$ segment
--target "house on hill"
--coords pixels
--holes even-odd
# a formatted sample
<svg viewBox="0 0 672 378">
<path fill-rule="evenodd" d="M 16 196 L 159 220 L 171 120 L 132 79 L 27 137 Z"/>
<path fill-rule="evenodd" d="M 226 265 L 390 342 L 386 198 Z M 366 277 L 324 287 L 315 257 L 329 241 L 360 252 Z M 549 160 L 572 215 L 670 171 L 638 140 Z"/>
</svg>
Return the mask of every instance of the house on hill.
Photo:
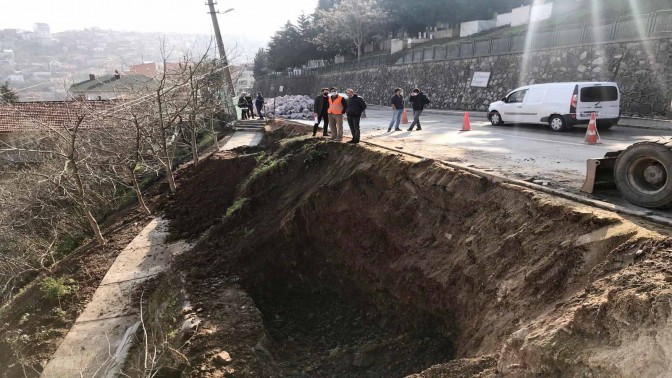
<svg viewBox="0 0 672 378">
<path fill-rule="evenodd" d="M 76 100 L 120 100 L 133 98 L 146 92 L 147 89 L 152 86 L 153 78 L 142 75 L 121 75 L 116 70 L 114 75 L 104 75 L 97 77 L 93 74 L 90 75 L 88 80 L 73 84 L 68 90 L 69 97 Z"/>
<path fill-rule="evenodd" d="M 33 102 L 0 103 L 0 165 L 7 163 L 35 162 L 41 159 L 39 153 L 32 153 L 15 149 L 19 147 L 28 148 L 35 144 L 50 132 L 70 129 L 76 126 L 84 130 L 109 127 L 109 123 L 105 123 L 104 119 L 125 104 L 121 101 L 41 101 Z"/>
</svg>

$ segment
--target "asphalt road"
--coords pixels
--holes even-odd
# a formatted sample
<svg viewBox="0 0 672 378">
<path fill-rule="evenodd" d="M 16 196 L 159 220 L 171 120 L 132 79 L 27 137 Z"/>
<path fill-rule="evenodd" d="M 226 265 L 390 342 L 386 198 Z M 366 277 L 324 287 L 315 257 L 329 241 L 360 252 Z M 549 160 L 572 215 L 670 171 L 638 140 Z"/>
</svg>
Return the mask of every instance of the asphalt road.
<svg viewBox="0 0 672 378">
<path fill-rule="evenodd" d="M 600 133 L 602 144 L 588 145 L 584 142 L 586 126 L 578 126 L 567 132 L 554 132 L 542 125 L 493 126 L 483 118 L 471 119 L 472 131 L 461 132 L 463 117 L 437 114 L 423 114 L 421 118 L 422 131 L 406 131 L 410 124 L 400 125 L 401 131 L 386 132 L 392 114 L 390 109 L 367 109 L 367 117 L 361 121 L 362 140 L 371 142 L 435 159 L 458 162 L 479 168 L 493 171 L 518 179 L 547 181 L 551 185 L 577 192 L 584 180 L 587 159 L 601 157 L 607 152 L 621 150 L 638 141 L 672 138 L 672 131 L 652 130 L 615 126 L 610 130 Z M 604 194 L 596 193 L 596 197 L 624 205 L 613 192 Z M 344 122 L 345 135 L 350 136 L 348 125 Z M 672 217 L 672 212 L 666 211 L 659 214 Z M 412 121 L 412 111 L 407 110 L 409 121 Z M 313 121 L 299 121 L 312 126 Z"/>
</svg>

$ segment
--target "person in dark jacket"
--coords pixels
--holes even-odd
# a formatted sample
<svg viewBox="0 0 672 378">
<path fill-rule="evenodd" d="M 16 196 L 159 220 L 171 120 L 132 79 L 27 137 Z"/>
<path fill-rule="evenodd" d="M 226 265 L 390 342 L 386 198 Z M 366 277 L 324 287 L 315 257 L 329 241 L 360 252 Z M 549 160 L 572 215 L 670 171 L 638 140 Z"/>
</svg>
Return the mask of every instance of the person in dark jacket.
<svg viewBox="0 0 672 378">
<path fill-rule="evenodd" d="M 395 131 L 402 131 L 399 127 L 404 109 L 404 104 L 403 93 L 401 88 L 396 88 L 393 96 L 391 97 L 390 102 L 393 112 L 393 116 L 391 120 L 387 131 L 390 132 L 393 126 L 395 127 Z"/>
<path fill-rule="evenodd" d="M 250 93 L 246 93 L 245 98 L 247 103 L 248 113 L 248 117 L 252 119 L 255 119 L 253 109 L 254 103 L 253 99 Z"/>
<path fill-rule="evenodd" d="M 417 124 L 417 130 L 422 130 L 420 122 L 420 116 L 424 110 L 424 106 L 431 102 L 424 93 L 417 88 L 415 88 L 412 92 L 409 98 L 409 102 L 411 103 L 414 113 L 413 112 L 414 118 L 408 130 L 408 131 L 412 131 Z"/>
<path fill-rule="evenodd" d="M 237 106 L 241 109 L 241 119 L 246 121 L 247 117 L 247 112 L 248 110 L 247 105 L 247 101 L 245 98 L 245 93 L 243 93 L 239 98 Z"/>
<path fill-rule="evenodd" d="M 328 102 L 329 88 L 321 88 L 321 94 L 315 98 L 314 105 L 314 115 L 316 118 L 316 122 L 313 127 L 313 136 L 316 136 L 317 130 L 319 125 L 322 120 L 323 124 L 323 137 L 329 136 L 328 131 L 328 112 L 329 106 Z"/>
<path fill-rule="evenodd" d="M 260 119 L 263 120 L 264 118 L 262 112 L 263 107 L 265 102 L 265 100 L 261 92 L 258 92 L 255 101 L 255 105 Z"/>
<path fill-rule="evenodd" d="M 360 137 L 360 122 L 362 114 L 366 109 L 367 105 L 363 98 L 358 96 L 353 89 L 347 89 L 346 93 L 348 97 L 346 113 L 348 125 L 352 134 L 352 140 L 346 143 L 356 144 L 359 143 Z"/>
</svg>

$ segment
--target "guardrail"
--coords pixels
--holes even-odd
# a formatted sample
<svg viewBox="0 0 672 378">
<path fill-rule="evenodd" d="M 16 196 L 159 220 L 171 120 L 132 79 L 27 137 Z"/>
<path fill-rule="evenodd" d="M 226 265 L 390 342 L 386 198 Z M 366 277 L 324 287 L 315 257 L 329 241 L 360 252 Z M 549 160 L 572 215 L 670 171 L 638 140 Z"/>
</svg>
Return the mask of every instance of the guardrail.
<svg viewBox="0 0 672 378">
<path fill-rule="evenodd" d="M 407 50 L 392 54 L 382 54 L 316 68 L 303 69 L 286 72 L 276 72 L 256 79 L 261 80 L 268 78 L 285 78 L 308 77 L 329 73 L 336 73 L 385 66 L 466 58 L 539 50 L 549 48 L 632 40 L 672 36 L 672 10 L 665 10 L 643 15 L 620 16 L 614 19 L 587 21 L 583 23 L 559 25 L 552 28 L 536 28 L 534 24 L 530 24 L 528 31 L 512 35 L 467 41 L 462 41 Z"/>
</svg>

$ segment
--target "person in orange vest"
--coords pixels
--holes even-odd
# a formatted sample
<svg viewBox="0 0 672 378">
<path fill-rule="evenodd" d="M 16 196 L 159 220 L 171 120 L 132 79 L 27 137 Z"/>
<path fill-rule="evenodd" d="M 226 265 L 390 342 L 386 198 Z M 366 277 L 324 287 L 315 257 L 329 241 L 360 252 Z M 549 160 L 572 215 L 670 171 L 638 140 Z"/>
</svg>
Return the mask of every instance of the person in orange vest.
<svg viewBox="0 0 672 378">
<path fill-rule="evenodd" d="M 341 141 L 343 137 L 343 114 L 345 114 L 347 107 L 347 102 L 344 97 L 339 95 L 337 92 L 337 88 L 333 87 L 330 90 L 330 94 L 328 98 L 328 102 L 329 106 L 328 111 L 329 126 L 331 133 L 331 139 L 337 141 Z"/>
</svg>

